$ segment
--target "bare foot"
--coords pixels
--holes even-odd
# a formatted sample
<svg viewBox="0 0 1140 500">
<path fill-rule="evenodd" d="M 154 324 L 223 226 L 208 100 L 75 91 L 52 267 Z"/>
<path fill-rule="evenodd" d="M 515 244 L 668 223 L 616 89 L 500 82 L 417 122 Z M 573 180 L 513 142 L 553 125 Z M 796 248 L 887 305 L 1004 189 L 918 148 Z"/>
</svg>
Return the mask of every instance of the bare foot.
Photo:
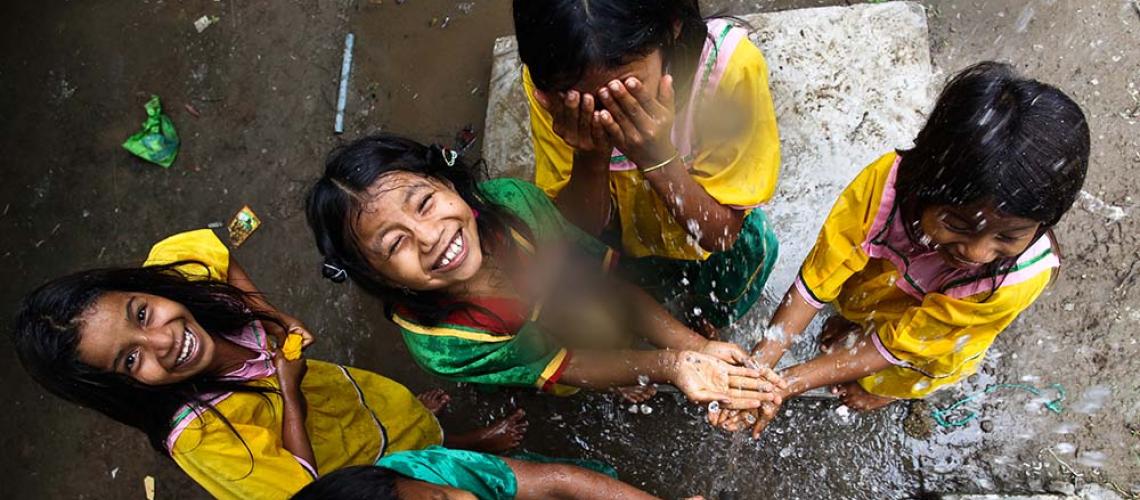
<svg viewBox="0 0 1140 500">
<path fill-rule="evenodd" d="M 859 329 L 859 325 L 844 318 L 838 314 L 828 318 L 823 327 L 819 336 L 819 340 L 822 350 L 829 351 L 842 341 L 848 338 Z"/>
<path fill-rule="evenodd" d="M 502 453 L 517 447 L 521 442 L 527 431 L 529 424 L 522 409 L 518 409 L 507 417 L 484 427 L 465 433 L 453 436 L 448 436 L 445 440 L 444 446 L 448 447 L 488 453 Z"/>
<path fill-rule="evenodd" d="M 444 409 L 450 401 L 450 396 L 442 389 L 433 389 L 415 396 L 425 407 L 434 414 L 439 415 Z"/>
<path fill-rule="evenodd" d="M 622 397 L 626 402 L 635 403 L 641 403 L 650 399 L 657 393 L 656 387 L 648 385 L 643 386 L 638 385 L 634 386 L 618 387 L 612 390 Z"/>
<path fill-rule="evenodd" d="M 870 393 L 865 390 L 856 382 L 852 381 L 834 387 L 833 392 L 837 394 L 843 404 L 856 411 L 864 412 L 876 410 L 898 400 L 895 399 L 879 396 Z"/>
</svg>

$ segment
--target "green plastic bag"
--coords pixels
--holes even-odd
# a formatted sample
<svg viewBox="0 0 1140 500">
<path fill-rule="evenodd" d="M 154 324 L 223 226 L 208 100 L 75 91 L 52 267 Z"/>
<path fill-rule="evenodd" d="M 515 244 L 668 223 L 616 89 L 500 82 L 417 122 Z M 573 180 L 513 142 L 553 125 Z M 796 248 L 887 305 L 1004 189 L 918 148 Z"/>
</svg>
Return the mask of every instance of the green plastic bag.
<svg viewBox="0 0 1140 500">
<path fill-rule="evenodd" d="M 130 137 L 122 144 L 125 149 L 135 155 L 145 160 L 168 168 L 174 161 L 177 155 L 180 144 L 180 140 L 172 122 L 169 117 L 162 113 L 161 103 L 158 96 L 153 95 L 146 105 L 147 119 L 143 122 L 141 130 Z"/>
</svg>

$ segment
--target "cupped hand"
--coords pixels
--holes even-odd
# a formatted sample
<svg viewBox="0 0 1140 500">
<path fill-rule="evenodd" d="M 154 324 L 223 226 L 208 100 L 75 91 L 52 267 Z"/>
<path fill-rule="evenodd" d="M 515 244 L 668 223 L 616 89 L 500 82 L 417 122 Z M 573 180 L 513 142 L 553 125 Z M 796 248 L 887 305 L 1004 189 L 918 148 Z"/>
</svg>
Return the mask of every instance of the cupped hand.
<svg viewBox="0 0 1140 500">
<path fill-rule="evenodd" d="M 572 90 L 558 93 L 551 93 L 535 90 L 534 95 L 540 106 L 544 108 L 552 117 L 553 132 L 578 153 L 609 156 L 613 147 L 601 123 L 601 115 L 597 113 L 599 107 L 596 99 L 593 95 Z"/>
<path fill-rule="evenodd" d="M 691 351 L 684 351 L 677 354 L 673 369 L 672 383 L 692 401 L 700 403 L 718 401 L 720 405 L 730 409 L 757 408 L 764 402 L 773 401 L 778 397 L 771 389 L 771 385 L 761 379 L 761 373 L 757 370 L 740 366 L 735 366 L 710 355 Z"/>
<path fill-rule="evenodd" d="M 633 76 L 622 81 L 614 80 L 598 91 L 598 97 L 605 109 L 599 112 L 600 122 L 612 144 L 640 168 L 647 168 L 658 164 L 677 154 L 671 136 L 675 116 L 673 83 L 671 75 L 663 75 L 656 96 L 642 82 Z"/>
</svg>

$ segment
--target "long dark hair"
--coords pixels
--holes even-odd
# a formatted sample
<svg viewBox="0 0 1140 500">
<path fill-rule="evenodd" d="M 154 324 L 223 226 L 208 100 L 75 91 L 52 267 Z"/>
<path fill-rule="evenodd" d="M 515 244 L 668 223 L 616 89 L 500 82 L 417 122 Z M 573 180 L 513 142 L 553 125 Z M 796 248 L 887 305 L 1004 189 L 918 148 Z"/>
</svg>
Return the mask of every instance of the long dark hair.
<svg viewBox="0 0 1140 500">
<path fill-rule="evenodd" d="M 1009 64 L 987 61 L 970 66 L 952 78 L 940 95 L 930 116 L 911 149 L 902 151 L 896 179 L 897 204 L 908 229 L 912 229 L 925 207 L 936 205 L 965 205 L 988 200 L 1003 213 L 1033 220 L 1042 224 L 1038 237 L 1050 230 L 1073 205 L 1083 185 L 1089 161 L 1090 135 L 1088 124 L 1080 106 L 1060 90 L 1047 84 L 1018 76 Z M 995 273 L 1012 262 L 998 262 L 991 265 L 990 273 Z"/>
<path fill-rule="evenodd" d="M 687 96 L 685 89 L 691 82 L 708 34 L 697 0 L 513 0 L 513 16 L 520 58 L 528 68 L 535 87 L 545 91 L 562 91 L 570 88 L 590 70 L 616 68 L 659 49 L 678 86 L 676 96 Z M 679 35 L 675 31 L 677 23 L 680 27 Z"/>
<path fill-rule="evenodd" d="M 172 384 L 152 386 L 140 383 L 123 374 L 110 372 L 86 364 L 79 360 L 77 351 L 84 314 L 107 292 L 139 292 L 163 297 L 181 303 L 211 336 L 222 337 L 236 333 L 254 320 L 274 321 L 263 313 L 249 308 L 246 293 L 226 283 L 210 280 L 191 280 L 175 269 L 195 263 L 180 262 L 167 265 L 136 268 L 111 268 L 86 271 L 59 278 L 41 286 L 24 298 L 11 333 L 20 360 L 31 376 L 50 392 L 68 401 L 97 411 L 117 421 L 143 431 L 154 449 L 169 455 L 165 442 L 172 428 L 172 419 L 182 407 L 189 405 L 197 411 L 212 411 L 233 431 L 233 426 L 207 402 L 208 394 L 224 392 L 252 392 L 265 393 L 271 390 L 203 376 Z"/>
<path fill-rule="evenodd" d="M 450 313 L 471 306 L 454 300 L 441 291 L 413 291 L 391 282 L 372 269 L 359 245 L 353 222 L 370 198 L 369 189 L 385 174 L 402 171 L 436 179 L 450 183 L 463 200 L 478 213 L 477 222 L 482 251 L 491 255 L 502 242 L 511 243 L 504 236 L 511 227 L 529 236 L 529 230 L 515 218 L 501 208 L 484 200 L 477 184 L 483 178 L 481 161 L 471 166 L 455 153 L 436 146 L 427 146 L 410 139 L 392 134 L 380 133 L 358 139 L 331 152 L 326 162 L 325 173 L 309 191 L 306 202 L 306 215 L 319 251 L 324 256 L 323 275 L 338 282 L 348 278 L 384 302 L 387 316 L 392 314 L 392 306 L 399 305 L 408 308 L 418 321 L 431 325 L 437 324 Z"/>
<path fill-rule="evenodd" d="M 396 479 L 405 477 L 392 469 L 369 465 L 360 465 L 343 468 L 328 474 L 307 485 L 290 498 L 294 500 L 395 500 L 399 498 Z"/>
</svg>

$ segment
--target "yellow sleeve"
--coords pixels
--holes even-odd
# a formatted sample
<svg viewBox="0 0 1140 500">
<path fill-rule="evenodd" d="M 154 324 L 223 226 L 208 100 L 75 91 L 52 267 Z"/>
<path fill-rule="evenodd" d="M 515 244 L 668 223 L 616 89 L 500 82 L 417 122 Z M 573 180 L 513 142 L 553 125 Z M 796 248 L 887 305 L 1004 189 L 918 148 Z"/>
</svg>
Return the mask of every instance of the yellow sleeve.
<svg viewBox="0 0 1140 500">
<path fill-rule="evenodd" d="M 768 70 L 764 57 L 758 48 L 746 39 L 738 44 L 731 57 L 714 96 L 701 102 L 694 125 L 701 142 L 690 169 L 693 177 L 711 196 L 723 204 L 741 208 L 752 208 L 769 200 L 774 195 L 780 164 L 780 152 L 778 128 L 768 81 Z"/>
<path fill-rule="evenodd" d="M 208 273 L 199 266 L 195 265 L 181 265 L 178 270 L 188 275 L 205 279 L 212 279 L 224 282 L 228 276 L 229 254 L 228 248 L 220 241 L 211 229 L 201 229 L 176 234 L 156 243 L 151 249 L 143 266 L 162 265 L 180 261 L 191 260 L 201 262 L 207 266 Z"/>
<path fill-rule="evenodd" d="M 535 176 L 534 183 L 545 192 L 553 200 L 569 181 L 573 163 L 573 149 L 554 133 L 551 115 L 540 106 L 534 95 L 535 88 L 528 70 L 524 65 L 523 72 L 523 83 L 529 109 L 535 159 Z"/>
<path fill-rule="evenodd" d="M 875 341 L 882 354 L 893 363 L 913 367 L 933 377 L 952 375 L 966 362 L 984 354 L 998 334 L 1037 299 L 1048 284 L 1051 276 L 1051 270 L 1044 270 L 1036 276 L 1020 283 L 1000 288 L 992 293 L 986 292 L 960 299 L 937 293 L 927 294 L 920 305 L 908 309 L 898 320 L 879 325 Z"/>
<path fill-rule="evenodd" d="M 862 246 L 875 220 L 884 187 L 897 155 L 892 152 L 880 158 L 863 170 L 845 189 L 835 203 L 821 229 L 816 242 L 803 263 L 795 283 L 796 288 L 804 299 L 818 308 L 837 298 L 843 285 L 850 277 L 864 268 L 869 258 Z"/>
<path fill-rule="evenodd" d="M 219 422 L 215 422 L 212 415 L 206 414 L 200 419 L 209 420 L 208 424 L 193 423 L 180 434 L 173 447 L 172 457 L 182 470 L 213 496 L 220 499 L 277 499 L 288 498 L 312 481 L 312 475 L 294 456 L 287 451 L 278 436 L 261 427 L 231 421 L 235 431 L 240 434 L 240 438 Z"/>
</svg>

